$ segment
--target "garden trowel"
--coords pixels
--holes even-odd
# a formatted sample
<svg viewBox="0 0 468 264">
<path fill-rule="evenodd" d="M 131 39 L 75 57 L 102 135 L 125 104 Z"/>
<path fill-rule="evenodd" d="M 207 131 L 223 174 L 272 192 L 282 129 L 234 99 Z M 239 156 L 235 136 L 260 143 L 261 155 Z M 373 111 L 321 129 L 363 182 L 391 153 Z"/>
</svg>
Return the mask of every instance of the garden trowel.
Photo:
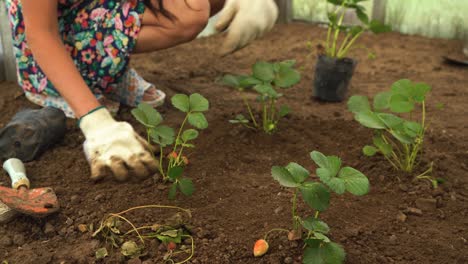
<svg viewBox="0 0 468 264">
<path fill-rule="evenodd" d="M 3 164 L 3 168 L 7 171 L 11 179 L 12 184 L 12 188 L 9 188 L 0 186 L 0 223 L 8 222 L 14 217 L 17 212 L 35 217 L 44 217 L 58 211 L 60 207 L 56 196 L 51 188 L 42 188 L 30 189 L 30 183 L 26 175 L 25 167 L 21 160 L 13 158 L 8 160 Z"/>
</svg>

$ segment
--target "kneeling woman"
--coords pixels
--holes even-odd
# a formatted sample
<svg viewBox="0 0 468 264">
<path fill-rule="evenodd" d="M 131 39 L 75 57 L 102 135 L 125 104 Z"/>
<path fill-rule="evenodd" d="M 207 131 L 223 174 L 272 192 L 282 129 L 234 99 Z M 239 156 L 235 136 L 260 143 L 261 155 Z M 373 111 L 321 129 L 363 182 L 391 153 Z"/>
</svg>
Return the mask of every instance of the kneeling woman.
<svg viewBox="0 0 468 264">
<path fill-rule="evenodd" d="M 91 177 L 98 180 L 109 174 L 120 180 L 126 180 L 131 174 L 138 178 L 144 178 L 156 170 L 156 165 L 150 154 L 147 144 L 137 135 L 128 123 L 115 121 L 109 111 L 117 111 L 120 104 L 134 106 L 141 102 L 149 103 L 155 107 L 163 103 L 165 94 L 143 79 L 132 69 L 128 67 L 130 55 L 134 53 L 151 52 L 171 47 L 193 40 L 205 27 L 210 16 L 222 9 L 217 29 L 228 31 L 223 52 L 230 52 L 242 47 L 250 41 L 272 27 L 277 17 L 277 9 L 273 0 L 91 0 L 6 0 L 12 29 L 18 69 L 18 81 L 30 101 L 42 106 L 53 106 L 61 109 L 70 117 L 78 118 L 81 129 L 85 136 L 84 150 L 91 167 Z"/>
</svg>

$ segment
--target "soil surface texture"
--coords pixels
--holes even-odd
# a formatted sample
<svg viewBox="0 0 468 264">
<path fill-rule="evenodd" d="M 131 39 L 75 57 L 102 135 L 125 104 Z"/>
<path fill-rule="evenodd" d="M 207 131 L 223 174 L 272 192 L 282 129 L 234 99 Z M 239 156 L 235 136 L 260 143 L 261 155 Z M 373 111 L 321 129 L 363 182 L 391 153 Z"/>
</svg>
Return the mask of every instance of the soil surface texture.
<svg viewBox="0 0 468 264">
<path fill-rule="evenodd" d="M 363 171 L 370 179 L 371 191 L 367 196 L 333 195 L 330 208 L 321 215 L 331 228 L 330 237 L 346 249 L 346 264 L 416 263 L 460 264 L 468 262 L 468 68 L 444 64 L 442 56 L 462 51 L 462 42 L 425 38 L 391 33 L 378 36 L 367 34 L 360 41 L 378 56 L 368 60 L 368 51 L 356 48 L 350 55 L 359 61 L 348 95 L 373 95 L 389 88 L 394 81 L 405 78 L 430 84 L 433 90 L 428 100 L 428 118 L 431 122 L 425 143 L 425 151 L 415 173 L 421 173 L 434 161 L 434 175 L 447 181 L 434 191 L 429 182 L 413 180 L 413 176 L 395 172 L 383 157 L 365 158 L 360 149 L 371 142 L 372 132 L 358 125 L 347 110 L 346 103 L 324 103 L 312 99 L 312 86 L 316 57 L 307 47 L 307 41 L 326 38 L 326 30 L 315 25 L 297 24 L 279 25 L 269 34 L 240 51 L 225 57 L 219 57 L 216 51 L 222 40 L 221 36 L 201 39 L 169 50 L 133 57 L 132 64 L 143 77 L 171 96 L 177 93 L 200 93 L 210 100 L 211 108 L 207 115 L 210 127 L 202 132 L 191 155 L 186 175 L 194 180 L 196 191 L 192 197 L 180 197 L 175 201 L 168 201 L 168 187 L 156 179 L 148 179 L 143 182 L 118 183 L 110 179 L 95 183 L 89 179 L 90 171 L 82 150 L 83 136 L 73 121 L 69 121 L 67 135 L 63 141 L 45 153 L 36 161 L 26 164 L 32 186 L 42 187 L 49 186 L 55 190 L 62 207 L 59 213 L 40 220 L 22 216 L 7 224 L 0 225 L 0 261 L 6 260 L 10 264 L 79 263 L 162 263 L 166 249 L 154 241 L 146 244 L 146 254 L 139 259 L 128 260 L 108 245 L 109 256 L 102 260 L 96 260 L 95 251 L 106 244 L 91 237 L 91 232 L 80 232 L 79 225 L 99 224 L 103 216 L 136 206 L 153 204 L 176 205 L 193 211 L 189 223 L 193 228 L 196 251 L 190 263 L 269 263 L 301 263 L 302 244 L 288 241 L 284 234 L 275 234 L 269 238 L 270 252 L 262 258 L 254 258 L 252 252 L 253 243 L 272 228 L 289 228 L 291 224 L 290 200 L 293 194 L 273 180 L 269 171 L 273 165 L 285 165 L 294 160 L 314 172 L 315 168 L 308 154 L 314 150 L 340 156 L 344 164 Z M 230 124 L 228 120 L 245 110 L 238 92 L 218 84 L 219 78 L 227 73 L 247 73 L 256 60 L 278 61 L 296 59 L 303 75 L 301 83 L 286 92 L 280 103 L 291 106 L 292 114 L 280 123 L 278 132 L 270 136 Z M 4 127 L 15 113 L 23 108 L 32 107 L 14 83 L 0 83 L 0 127 Z M 154 209 L 127 215 L 138 226 L 165 222 L 175 211 Z M 160 109 L 168 125 L 175 125 L 181 121 L 182 115 L 167 104 Z M 142 135 L 144 129 L 133 120 L 129 108 L 122 108 L 117 119 L 131 122 Z M 0 172 L 0 185 L 10 185 L 6 172 Z M 307 214 L 306 207 L 301 203 L 301 214 Z M 436 106 L 440 103 L 445 104 L 442 110 Z"/>
</svg>

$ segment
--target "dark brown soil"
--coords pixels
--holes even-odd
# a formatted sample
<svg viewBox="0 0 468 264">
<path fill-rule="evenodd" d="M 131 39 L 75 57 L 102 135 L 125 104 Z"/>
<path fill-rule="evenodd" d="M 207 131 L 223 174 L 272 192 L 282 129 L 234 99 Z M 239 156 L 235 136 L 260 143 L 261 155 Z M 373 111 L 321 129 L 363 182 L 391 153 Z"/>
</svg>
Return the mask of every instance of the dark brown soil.
<svg viewBox="0 0 468 264">
<path fill-rule="evenodd" d="M 276 27 L 270 34 L 241 51 L 220 59 L 215 52 L 219 44 L 219 37 L 204 39 L 166 51 L 135 57 L 132 64 L 146 78 L 169 94 L 199 92 L 211 100 L 212 110 L 207 114 L 211 126 L 201 135 L 186 174 L 194 179 L 197 189 L 193 197 L 178 199 L 175 203 L 167 200 L 167 189 L 150 179 L 141 183 L 90 182 L 87 163 L 82 152 L 83 137 L 72 121 L 69 125 L 69 133 L 61 144 L 46 152 L 38 161 L 27 164 L 28 173 L 35 186 L 50 186 L 54 188 L 63 207 L 60 213 L 42 220 L 20 217 L 13 222 L 0 227 L 0 259 L 13 263 L 95 263 L 94 251 L 103 245 L 77 230 L 79 224 L 97 223 L 106 214 L 145 204 L 169 204 L 191 209 L 193 213 L 191 223 L 196 229 L 196 253 L 191 263 L 300 263 L 301 249 L 298 243 L 287 241 L 285 236 L 272 236 L 270 254 L 256 260 L 251 253 L 253 242 L 273 227 L 289 228 L 290 220 L 290 193 L 273 181 L 269 173 L 272 165 L 284 165 L 293 160 L 314 170 L 308 153 L 313 150 L 341 156 L 345 164 L 356 167 L 370 177 L 372 188 L 369 195 L 358 198 L 346 195 L 333 197 L 330 209 L 322 215 L 332 229 L 331 238 L 343 245 L 347 253 L 347 263 L 468 263 L 468 114 L 468 69 L 443 64 L 442 56 L 462 49 L 460 42 L 407 36 L 394 33 L 381 36 L 365 35 L 361 42 L 377 53 L 376 60 L 368 60 L 366 50 L 357 50 L 351 55 L 360 61 L 352 82 L 351 94 L 373 95 L 387 88 L 396 80 L 403 78 L 427 82 L 433 87 L 428 114 L 432 122 L 426 141 L 426 151 L 418 171 L 422 172 L 432 160 L 435 165 L 434 176 L 448 180 L 439 190 L 432 190 L 428 182 L 412 181 L 411 177 L 393 172 L 383 158 L 366 158 L 361 153 L 361 147 L 370 141 L 371 132 L 357 125 L 347 111 L 345 103 L 333 104 L 321 103 L 310 99 L 315 58 L 306 47 L 307 40 L 324 38 L 325 30 L 311 25 L 295 24 Z M 257 59 L 268 60 L 296 59 L 303 70 L 303 82 L 285 95 L 283 102 L 291 106 L 293 114 L 281 124 L 278 134 L 268 136 L 230 125 L 227 120 L 244 109 L 236 92 L 214 83 L 222 74 L 246 72 Z M 0 126 L 4 126 L 16 111 L 31 105 L 18 91 L 14 84 L 2 83 L 0 87 Z M 414 206 L 418 198 L 437 199 L 437 208 L 422 211 L 422 215 L 409 214 L 405 222 L 398 221 L 396 216 Z M 131 216 L 136 223 L 159 223 L 168 213 L 158 210 L 150 210 Z M 160 264 L 162 254 L 155 243 L 148 243 L 149 254 L 141 259 Z M 180 121 L 180 115 L 166 105 L 162 110 L 170 125 Z M 126 262 L 117 251 L 112 251 L 105 263 Z M 132 121 L 128 108 L 119 113 L 119 119 Z M 6 174 L 1 172 L 1 185 L 8 185 Z M 442 111 L 435 108 L 438 102 L 446 104 Z"/>
</svg>

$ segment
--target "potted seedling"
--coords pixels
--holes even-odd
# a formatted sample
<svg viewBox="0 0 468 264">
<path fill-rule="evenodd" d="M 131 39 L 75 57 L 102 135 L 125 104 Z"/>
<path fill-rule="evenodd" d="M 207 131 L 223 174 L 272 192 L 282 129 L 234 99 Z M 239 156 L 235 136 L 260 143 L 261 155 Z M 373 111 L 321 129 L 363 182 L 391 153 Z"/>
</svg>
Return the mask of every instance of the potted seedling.
<svg viewBox="0 0 468 264">
<path fill-rule="evenodd" d="M 149 105 L 143 103 L 131 111 L 133 115 L 146 129 L 148 143 L 154 143 L 158 145 L 160 150 L 159 165 L 159 171 L 162 176 L 164 181 L 168 181 L 172 183 L 169 192 L 169 198 L 174 200 L 179 189 L 184 195 L 189 196 L 194 192 L 194 188 L 192 180 L 183 176 L 184 168 L 189 162 L 185 152 L 187 150 L 195 147 L 193 142 L 199 135 L 199 130 L 207 129 L 208 123 L 203 113 L 209 109 L 209 102 L 201 95 L 196 93 L 189 96 L 182 94 L 176 94 L 171 100 L 173 106 L 186 115 L 179 127 L 176 134 L 174 129 L 166 125 L 162 125 L 163 119 L 159 112 Z M 191 125 L 193 128 L 186 129 L 187 123 Z"/>
<path fill-rule="evenodd" d="M 271 134 L 277 130 L 280 119 L 291 113 L 289 107 L 285 106 L 277 106 L 277 102 L 283 95 L 281 92 L 290 88 L 300 82 L 301 76 L 299 72 L 294 69 L 295 61 L 289 60 L 276 63 L 271 63 L 260 61 L 254 64 L 250 75 L 225 75 L 222 80 L 223 84 L 234 88 L 241 92 L 242 99 L 248 112 L 248 118 L 241 114 L 237 115 L 235 119 L 230 121 L 230 123 L 239 124 L 251 129 L 256 130 L 262 129 L 266 134 Z M 243 93 L 252 90 L 258 94 L 256 100 L 259 104 L 261 114 L 258 116 Z"/>
<path fill-rule="evenodd" d="M 328 14 L 328 27 L 327 38 L 323 45 L 319 45 L 319 55 L 316 65 L 313 94 L 317 98 L 324 101 L 337 102 L 344 100 L 348 89 L 349 83 L 353 75 L 357 62 L 355 59 L 346 57 L 350 51 L 364 32 L 371 31 L 374 33 L 390 32 L 391 28 L 375 20 L 370 20 L 366 13 L 365 7 L 359 3 L 367 0 L 327 0 L 327 2 L 334 5 L 334 11 Z M 348 26 L 343 23 L 346 9 L 355 12 L 361 23 L 361 25 Z"/>
<path fill-rule="evenodd" d="M 331 192 L 341 195 L 347 192 L 359 196 L 367 194 L 369 190 L 369 182 L 367 177 L 359 171 L 350 167 L 342 167 L 341 159 L 335 156 L 326 156 L 316 150 L 310 154 L 312 159 L 318 167 L 316 171 L 317 179 L 312 179 L 308 170 L 296 163 L 289 163 L 286 167 L 276 166 L 272 167 L 271 171 L 273 178 L 283 186 L 291 189 L 293 194 L 291 211 L 292 213 L 292 230 L 280 229 L 273 229 L 268 232 L 263 239 L 257 241 L 254 246 L 254 256 L 261 256 L 265 254 L 268 249 L 268 245 L 267 238 L 270 233 L 276 231 L 283 231 L 288 233 L 288 240 L 298 240 L 302 239 L 304 243 L 304 249 L 303 264 L 310 264 L 322 263 L 327 264 L 343 263 L 345 258 L 345 252 L 341 246 L 331 240 L 328 236 L 330 229 L 328 225 L 320 218 L 320 214 L 328 208 L 330 203 Z M 304 217 L 298 215 L 298 199 L 301 196 L 305 204 L 313 211 Z"/>
<path fill-rule="evenodd" d="M 368 145 L 363 148 L 363 153 L 367 156 L 373 156 L 378 153 L 382 154 L 389 163 L 397 170 L 412 173 L 419 160 L 419 157 L 423 150 L 423 145 L 426 131 L 428 127 L 426 108 L 426 97 L 431 90 L 430 86 L 424 83 L 414 83 L 407 79 L 403 79 L 392 84 L 390 91 L 385 91 L 378 94 L 374 97 L 372 106 L 370 105 L 369 100 L 366 96 L 352 96 L 348 102 L 348 109 L 354 113 L 354 118 L 363 126 L 374 130 L 374 135 L 372 141 L 373 145 Z M 427 171 L 417 177 L 421 179 L 429 179 L 427 174 L 432 172 L 432 165 Z M 432 179 L 433 187 L 437 187 L 437 180 Z"/>
</svg>

